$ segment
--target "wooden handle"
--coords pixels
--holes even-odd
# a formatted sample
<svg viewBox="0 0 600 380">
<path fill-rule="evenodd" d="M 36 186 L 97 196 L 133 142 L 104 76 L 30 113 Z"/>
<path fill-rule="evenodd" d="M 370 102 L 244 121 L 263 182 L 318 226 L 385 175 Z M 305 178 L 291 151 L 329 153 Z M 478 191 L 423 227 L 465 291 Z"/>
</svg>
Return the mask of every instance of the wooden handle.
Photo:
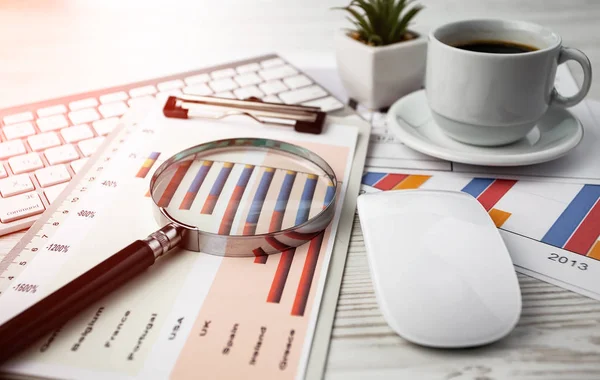
<svg viewBox="0 0 600 380">
<path fill-rule="evenodd" d="M 143 271 L 155 262 L 154 254 L 150 247 L 140 239 L 131 244 L 52 293 L 0 326 L 0 364 L 49 333 L 61 326 L 78 313 L 111 292 Z"/>
</svg>

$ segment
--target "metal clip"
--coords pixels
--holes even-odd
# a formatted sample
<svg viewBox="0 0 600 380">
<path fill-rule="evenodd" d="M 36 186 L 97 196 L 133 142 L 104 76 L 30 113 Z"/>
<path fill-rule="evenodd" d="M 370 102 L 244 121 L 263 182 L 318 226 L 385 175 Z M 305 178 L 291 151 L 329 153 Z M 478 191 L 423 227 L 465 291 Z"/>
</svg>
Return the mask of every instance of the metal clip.
<svg viewBox="0 0 600 380">
<path fill-rule="evenodd" d="M 252 98 L 241 100 L 203 96 L 182 95 L 169 97 L 163 109 L 163 113 L 166 117 L 187 119 L 193 117 L 219 119 L 234 115 L 246 115 L 259 122 L 293 127 L 297 132 L 318 134 L 322 132 L 326 115 L 320 108 L 314 107 L 262 102 L 259 98 Z"/>
</svg>

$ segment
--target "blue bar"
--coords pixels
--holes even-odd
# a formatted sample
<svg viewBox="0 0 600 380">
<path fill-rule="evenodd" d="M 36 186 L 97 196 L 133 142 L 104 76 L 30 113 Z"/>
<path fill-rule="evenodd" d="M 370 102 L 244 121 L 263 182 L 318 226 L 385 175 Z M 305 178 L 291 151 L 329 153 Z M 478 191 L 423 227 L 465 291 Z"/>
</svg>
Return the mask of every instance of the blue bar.
<svg viewBox="0 0 600 380">
<path fill-rule="evenodd" d="M 387 174 L 385 173 L 368 172 L 363 175 L 362 182 L 362 184 L 369 185 L 367 186 L 372 186 L 376 183 Z"/>
<path fill-rule="evenodd" d="M 205 178 L 212 166 L 212 161 L 205 161 L 200 168 L 192 182 L 188 191 L 189 192 L 193 193 L 197 193 L 199 190 Z"/>
<path fill-rule="evenodd" d="M 328 206 L 330 204 L 334 197 L 336 192 L 335 189 L 336 188 L 332 185 L 329 185 L 326 191 L 326 193 L 324 201 L 324 207 Z"/>
<path fill-rule="evenodd" d="M 314 178 L 307 178 L 304 187 L 299 205 L 299 208 L 296 216 L 295 223 L 297 225 L 301 224 L 307 221 L 309 214 L 312 201 L 317 182 L 317 178 L 315 175 Z"/>
<path fill-rule="evenodd" d="M 556 247 L 563 247 L 569 238 L 574 232 L 599 198 L 600 198 L 600 185 L 584 185 L 580 191 L 563 212 L 544 236 L 541 241 Z"/>
<path fill-rule="evenodd" d="M 216 196 L 220 196 L 223 188 L 229 176 L 232 169 L 233 165 L 232 163 L 225 162 L 214 183 L 208 195 Z"/>
<path fill-rule="evenodd" d="M 249 213 L 246 220 L 246 223 L 257 223 L 262 210 L 263 205 L 269 188 L 273 178 L 274 170 L 270 168 L 264 171 L 259 184 L 250 208 Z"/>
<path fill-rule="evenodd" d="M 274 211 L 284 212 L 286 208 L 296 175 L 296 172 L 291 171 L 287 171 L 277 199 Z"/>
<path fill-rule="evenodd" d="M 476 198 L 491 185 L 494 181 L 494 179 L 486 178 L 475 178 L 469 182 L 462 190 L 462 191 L 467 193 L 471 195 Z"/>
</svg>

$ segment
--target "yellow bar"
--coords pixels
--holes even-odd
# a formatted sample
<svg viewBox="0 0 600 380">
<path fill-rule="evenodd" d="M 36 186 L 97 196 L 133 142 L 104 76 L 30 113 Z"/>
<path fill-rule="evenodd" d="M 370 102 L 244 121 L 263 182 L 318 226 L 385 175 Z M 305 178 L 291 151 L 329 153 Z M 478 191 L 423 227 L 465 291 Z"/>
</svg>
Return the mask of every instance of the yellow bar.
<svg viewBox="0 0 600 380">
<path fill-rule="evenodd" d="M 416 189 L 418 188 L 430 178 L 432 176 L 420 175 L 409 175 L 408 177 L 403 180 L 398 184 L 392 188 L 392 190 L 411 189 Z"/>
<path fill-rule="evenodd" d="M 595 259 L 600 260 L 600 240 L 599 240 L 595 242 L 591 249 L 588 253 L 587 256 Z"/>
<path fill-rule="evenodd" d="M 225 162 L 223 165 L 224 168 L 232 168 L 234 164 L 231 162 Z"/>
<path fill-rule="evenodd" d="M 149 159 L 146 159 L 142 167 L 147 168 L 152 167 L 153 165 L 156 160 L 148 158 Z"/>
<path fill-rule="evenodd" d="M 493 209 L 489 211 L 489 214 L 492 219 L 497 227 L 500 228 L 506 221 L 511 215 L 511 213 L 507 212 L 497 209 L 493 208 Z"/>
</svg>

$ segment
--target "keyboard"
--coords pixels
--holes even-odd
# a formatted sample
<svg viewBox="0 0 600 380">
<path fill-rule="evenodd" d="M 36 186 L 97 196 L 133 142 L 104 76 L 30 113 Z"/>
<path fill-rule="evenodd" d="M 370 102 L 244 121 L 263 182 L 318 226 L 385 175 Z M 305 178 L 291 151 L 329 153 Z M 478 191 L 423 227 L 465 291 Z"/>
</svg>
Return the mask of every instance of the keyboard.
<svg viewBox="0 0 600 380">
<path fill-rule="evenodd" d="M 132 106 L 155 99 L 165 101 L 168 96 L 186 94 L 242 99 L 256 97 L 268 102 L 309 105 L 319 107 L 326 112 L 338 110 L 344 107 L 342 103 L 309 77 L 277 55 L 267 55 L 252 59 L 144 81 L 0 110 L 0 236 L 30 227 L 62 191 L 102 143 L 105 137 L 116 127 L 119 118 Z"/>
</svg>

